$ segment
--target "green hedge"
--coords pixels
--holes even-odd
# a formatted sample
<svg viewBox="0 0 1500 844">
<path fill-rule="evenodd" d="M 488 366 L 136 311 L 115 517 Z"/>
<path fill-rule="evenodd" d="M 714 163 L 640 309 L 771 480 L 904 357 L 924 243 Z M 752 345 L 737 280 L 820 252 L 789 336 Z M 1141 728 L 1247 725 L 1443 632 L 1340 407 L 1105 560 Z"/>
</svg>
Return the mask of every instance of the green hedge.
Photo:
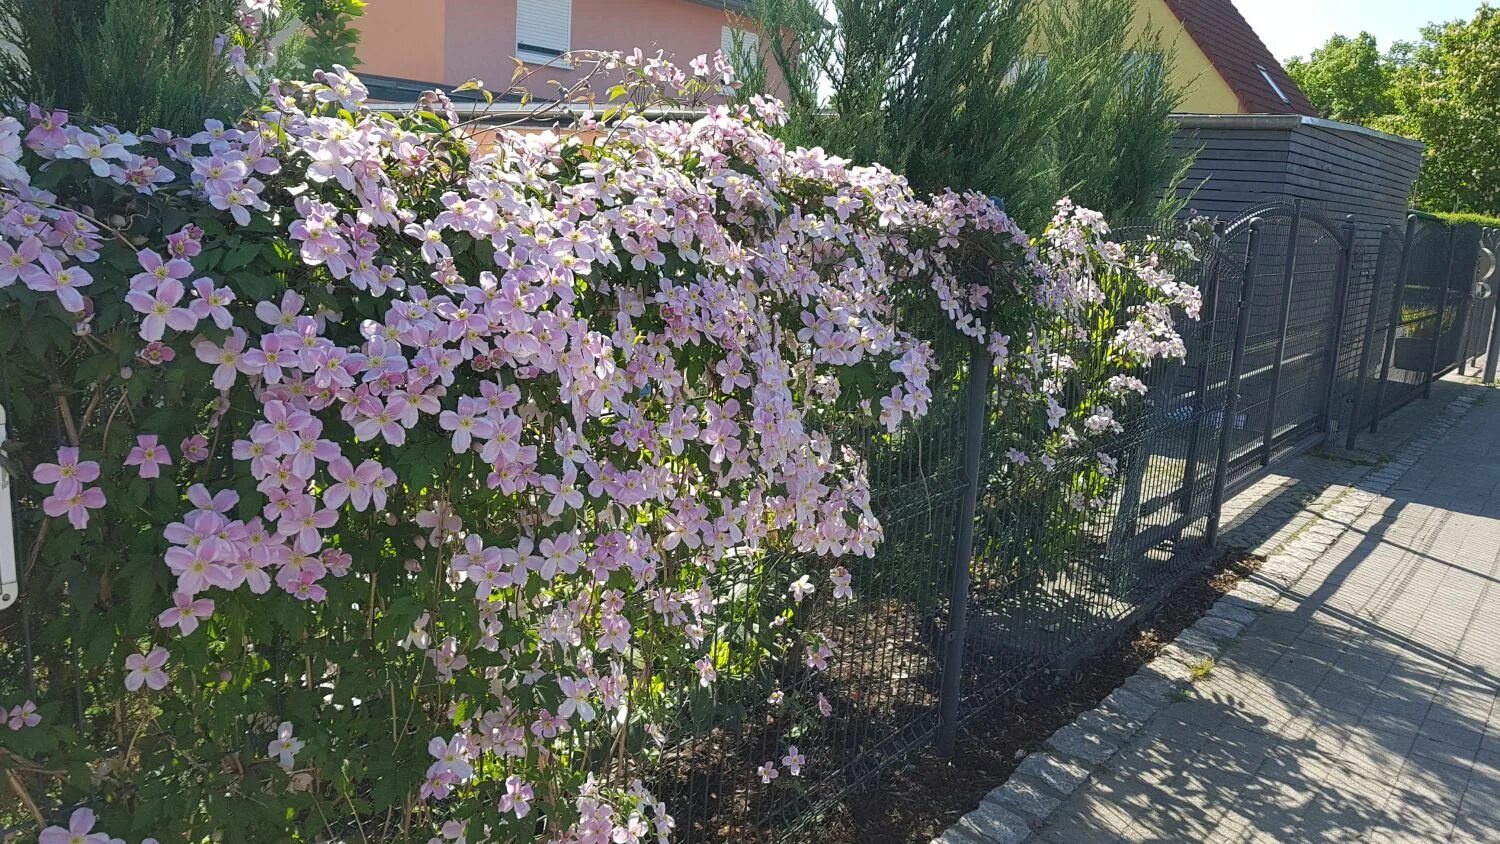
<svg viewBox="0 0 1500 844">
<path fill-rule="evenodd" d="M 1448 224 L 1476 224 L 1484 228 L 1493 228 L 1500 229 L 1500 217 L 1471 213 L 1424 212 Z"/>
</svg>

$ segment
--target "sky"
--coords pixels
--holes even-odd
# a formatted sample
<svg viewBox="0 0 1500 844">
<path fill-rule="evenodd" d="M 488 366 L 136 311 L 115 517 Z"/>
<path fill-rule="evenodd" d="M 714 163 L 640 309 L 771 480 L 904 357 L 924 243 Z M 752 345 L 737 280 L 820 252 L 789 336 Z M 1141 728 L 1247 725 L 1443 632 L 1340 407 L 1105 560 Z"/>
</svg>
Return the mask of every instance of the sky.
<svg viewBox="0 0 1500 844">
<path fill-rule="evenodd" d="M 1472 17 L 1480 0 L 1235 0 L 1235 4 L 1277 58 L 1283 61 L 1293 56 L 1305 56 L 1325 42 L 1333 34 L 1355 35 L 1364 30 L 1375 35 L 1383 51 L 1395 40 L 1417 40 L 1422 26 L 1430 22 Z"/>
</svg>

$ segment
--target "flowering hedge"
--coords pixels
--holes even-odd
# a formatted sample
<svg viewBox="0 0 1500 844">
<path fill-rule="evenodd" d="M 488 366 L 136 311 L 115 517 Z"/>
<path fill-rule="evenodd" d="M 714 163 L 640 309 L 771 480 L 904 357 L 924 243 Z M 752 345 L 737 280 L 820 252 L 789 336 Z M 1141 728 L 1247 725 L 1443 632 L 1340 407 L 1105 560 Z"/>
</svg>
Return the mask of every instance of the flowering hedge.
<svg viewBox="0 0 1500 844">
<path fill-rule="evenodd" d="M 271 85 L 265 105 L 234 127 L 210 121 L 194 136 L 134 135 L 39 108 L 0 122 L 0 387 L 22 441 L 8 459 L 21 488 L 23 590 L 60 596 L 37 615 L 35 676 L 5 641 L 0 767 L 45 840 L 200 839 L 232 829 L 252 840 L 457 840 L 633 842 L 669 835 L 672 812 L 640 784 L 641 763 L 686 728 L 673 718 L 707 689 L 771 660 L 821 672 L 838 654 L 796 620 L 803 601 L 852 599 L 858 586 L 837 558 L 871 553 L 882 536 L 860 460 L 829 432 L 849 417 L 875 417 L 891 432 L 925 414 L 934 389 L 929 341 L 903 329 L 903 313 L 940 309 L 958 331 L 990 347 L 1016 419 L 1018 458 L 1050 460 L 1105 430 L 1149 358 L 1182 354 L 1171 311 L 1195 298 L 1144 260 L 1111 252 L 1101 220 L 1063 206 L 1050 234 L 1034 243 L 982 197 L 948 194 L 920 202 L 897 176 L 775 141 L 779 104 L 711 108 L 699 121 L 654 123 L 629 114 L 583 126 L 601 139 L 501 133 L 481 150 L 438 93 L 400 117 L 367 110 L 360 81 L 339 67 L 304 85 Z M 794 550 L 800 569 L 767 586 L 750 658 L 720 640 L 716 605 L 771 550 Z M 682 70 L 660 61 L 612 55 L 600 60 L 626 78 L 619 95 L 712 93 L 731 76 L 722 56 Z M 1063 386 L 1078 364 L 1057 352 L 1082 314 L 1109 309 L 1090 392 L 1063 408 Z M 791 745 L 758 769 L 767 789 L 820 765 Z M 957 271 L 982 245 L 986 284 Z"/>
</svg>

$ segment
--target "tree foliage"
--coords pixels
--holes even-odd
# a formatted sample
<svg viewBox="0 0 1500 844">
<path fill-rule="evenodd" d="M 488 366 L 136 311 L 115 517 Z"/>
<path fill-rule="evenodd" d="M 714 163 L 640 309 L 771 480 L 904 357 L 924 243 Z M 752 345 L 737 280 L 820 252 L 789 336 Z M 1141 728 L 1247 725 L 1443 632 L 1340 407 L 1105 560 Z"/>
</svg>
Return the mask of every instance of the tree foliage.
<svg viewBox="0 0 1500 844">
<path fill-rule="evenodd" d="M 0 39 L 16 46 L 16 50 L 0 52 L 0 91 L 8 102 L 41 102 L 114 123 L 130 131 L 155 125 L 183 128 L 207 115 L 229 116 L 237 112 L 252 96 L 226 63 L 218 61 L 216 39 L 230 27 L 236 12 L 236 0 L 201 0 L 195 3 L 172 0 L 0 0 Z"/>
<path fill-rule="evenodd" d="M 791 115 L 786 138 L 791 142 L 818 146 L 860 162 L 881 161 L 906 176 L 919 191 L 952 184 L 1004 197 L 1008 207 L 1033 224 L 1041 220 L 1057 195 L 1049 141 L 1062 103 L 1042 64 L 1027 60 L 1026 46 L 1035 27 L 1024 0 L 757 0 L 755 12 L 765 32 L 787 32 L 788 38 L 764 38 L 762 49 L 786 83 Z"/>
<path fill-rule="evenodd" d="M 1390 123 L 1428 144 L 1417 195 L 1420 206 L 1437 210 L 1500 214 L 1500 10 L 1485 4 L 1470 21 L 1457 21 L 1426 27 L 1409 60 L 1394 70 L 1391 90 L 1398 118 Z"/>
<path fill-rule="evenodd" d="M 353 64 L 357 34 L 350 24 L 364 9 L 361 0 L 191 0 L 0 0 L 0 41 L 15 47 L 0 52 L 0 103 L 39 102 L 135 132 L 158 127 L 185 131 L 208 117 L 232 119 L 256 98 L 254 88 L 244 84 L 270 75 L 309 76 L 314 68 Z"/>
<path fill-rule="evenodd" d="M 362 15 L 367 4 L 364 0 L 296 0 L 296 15 L 304 27 L 296 37 L 292 54 L 297 78 L 309 78 L 314 70 L 338 66 L 353 67 L 356 63 L 356 49 L 360 35 L 353 24 Z"/>
<path fill-rule="evenodd" d="M 1060 192 L 1083 206 L 1099 210 L 1113 219 L 1135 219 L 1157 215 L 1172 216 L 1181 208 L 1174 190 L 1193 158 L 1175 153 L 1172 144 L 1178 128 L 1171 116 L 1181 104 L 1183 92 L 1172 83 L 1173 57 L 1162 46 L 1159 30 L 1148 30 L 1133 38 L 1130 29 L 1136 6 L 1134 0 L 1053 0 L 1042 7 L 1041 35 L 1047 50 L 1048 79 L 1059 100 L 1070 105 L 1060 112 L 1055 138 Z"/>
<path fill-rule="evenodd" d="M 1295 56 L 1285 64 L 1286 69 L 1321 113 L 1335 120 L 1363 123 L 1377 116 L 1390 113 L 1393 105 L 1390 89 L 1391 66 L 1380 53 L 1375 37 L 1367 32 L 1363 32 L 1353 38 L 1335 34 L 1321 47 L 1313 51 L 1307 60 Z"/>
<path fill-rule="evenodd" d="M 1500 11 L 1485 2 L 1471 18 L 1427 26 L 1416 43 L 1398 42 L 1380 56 L 1374 38 L 1365 33 L 1353 39 L 1335 35 L 1307 60 L 1291 59 L 1286 68 L 1327 116 L 1420 140 L 1427 146 L 1414 201 L 1431 210 L 1500 214 Z"/>
<path fill-rule="evenodd" d="M 762 39 L 763 59 L 785 79 L 791 106 L 790 141 L 818 145 L 858 161 L 880 160 L 907 176 L 920 191 L 953 185 L 1005 198 L 1006 207 L 1025 223 L 1045 221 L 1055 198 L 1077 190 L 1111 216 L 1133 216 L 1156 210 L 1158 198 L 1182 164 L 1169 148 L 1176 128 L 1167 118 L 1182 96 L 1169 82 L 1170 68 L 1160 61 L 1134 62 L 1131 55 L 1162 53 L 1154 40 L 1133 44 L 1128 33 L 1133 4 L 1127 0 L 999 0 L 757 0 L 755 12 L 765 32 L 785 32 L 788 37 Z M 751 91 L 761 90 L 769 74 L 750 70 Z"/>
</svg>

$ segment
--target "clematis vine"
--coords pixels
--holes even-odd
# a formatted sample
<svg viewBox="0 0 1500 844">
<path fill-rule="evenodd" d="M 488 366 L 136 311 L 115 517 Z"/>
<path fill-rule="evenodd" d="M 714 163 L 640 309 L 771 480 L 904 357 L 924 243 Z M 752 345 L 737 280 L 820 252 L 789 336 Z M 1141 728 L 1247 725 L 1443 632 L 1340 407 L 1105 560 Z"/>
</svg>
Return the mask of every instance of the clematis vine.
<svg viewBox="0 0 1500 844">
<path fill-rule="evenodd" d="M 692 122 L 584 115 L 576 135 L 465 132 L 445 95 L 434 91 L 412 115 L 368 108 L 358 76 L 336 67 L 305 84 L 272 82 L 260 107 L 235 124 L 206 120 L 201 133 L 127 135 L 42 108 L 0 124 L 0 318 L 36 311 L 55 346 L 77 351 L 40 360 L 99 399 L 58 408 L 74 444 L 27 460 L 44 513 L 59 519 L 48 542 L 101 602 L 138 602 L 80 619 L 120 685 L 172 717 L 140 716 L 138 753 L 90 788 L 113 789 L 104 820 L 150 818 L 162 839 L 218 828 L 203 804 L 175 799 L 152 775 L 191 767 L 204 789 L 235 796 L 267 836 L 304 837 L 319 823 L 311 807 L 343 814 L 325 838 L 360 829 L 389 841 L 407 821 L 438 838 L 603 844 L 668 837 L 676 822 L 648 789 L 650 764 L 695 728 L 681 714 L 714 694 L 826 719 L 835 709 L 818 685 L 760 686 L 769 668 L 816 680 L 838 672 L 838 643 L 817 626 L 820 613 L 856 602 L 856 558 L 873 556 L 883 537 L 866 464 L 842 431 L 871 429 L 894 441 L 927 413 L 946 373 L 906 312 L 932 313 L 950 335 L 987 348 L 1015 421 L 1011 468 L 1079 454 L 1112 474 L 1115 464 L 1096 442 L 1127 421 L 1147 362 L 1183 354 L 1174 322 L 1198 300 L 1150 257 L 1109 249 L 1103 220 L 1068 203 L 1035 241 L 983 196 L 951 193 L 919 199 L 899 175 L 779 141 L 780 104 L 710 105 Z M 678 102 L 713 96 L 735 77 L 723 54 L 677 66 L 639 53 L 577 56 L 625 80 L 623 101 Z M 783 788 L 809 766 L 796 744 L 781 759 L 738 767 L 754 788 Z M 246 31 L 261 32 L 280 12 L 272 0 L 245 0 Z M 746 582 L 764 585 L 754 618 L 730 617 Z M 1068 325 L 1095 326 L 1097 355 L 1072 351 Z M 1128 280 L 1129 306 L 1109 304 L 1120 279 Z M 92 836 L 92 813 L 62 832 Z M 35 705 L 7 723 L 36 726 Z"/>
</svg>

